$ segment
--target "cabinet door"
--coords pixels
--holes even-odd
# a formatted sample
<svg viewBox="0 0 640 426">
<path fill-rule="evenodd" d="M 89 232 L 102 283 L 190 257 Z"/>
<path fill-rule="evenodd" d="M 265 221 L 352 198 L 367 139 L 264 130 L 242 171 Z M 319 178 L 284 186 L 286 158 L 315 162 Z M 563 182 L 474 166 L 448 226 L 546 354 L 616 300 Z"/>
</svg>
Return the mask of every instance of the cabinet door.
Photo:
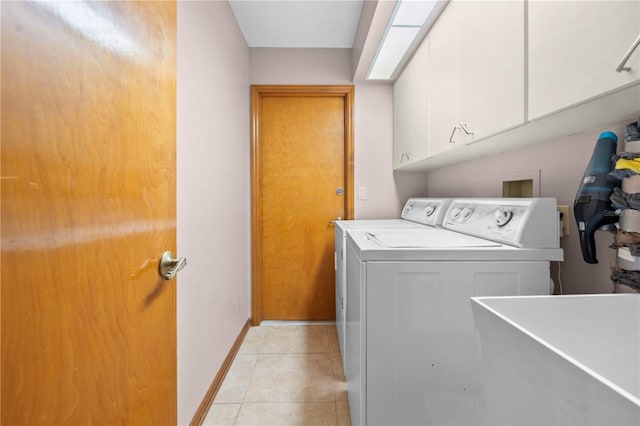
<svg viewBox="0 0 640 426">
<path fill-rule="evenodd" d="M 525 51 L 524 46 L 525 24 L 524 1 L 465 1 L 462 28 L 463 34 L 463 52 L 461 110 L 460 122 L 467 124 L 468 129 L 474 133 L 469 138 L 477 140 L 496 134 L 525 123 L 525 78 L 524 74 L 525 62 Z"/>
<path fill-rule="evenodd" d="M 432 73 L 431 90 L 430 155 L 495 134 L 524 123 L 525 88 L 524 77 L 524 3 L 520 1 L 451 1 L 430 34 L 431 44 L 430 62 Z M 472 134 L 468 134 L 460 127 L 463 122 Z"/>
<path fill-rule="evenodd" d="M 395 83 L 393 92 L 394 100 L 394 169 L 428 157 L 428 120 L 429 114 L 428 89 L 428 62 L 429 44 L 428 40 L 424 40 L 401 75 Z"/>
<path fill-rule="evenodd" d="M 430 91 L 429 148 L 429 156 L 435 155 L 459 145 L 464 145 L 466 139 L 459 135 L 459 130 L 454 137 L 455 143 L 450 143 L 452 132 L 461 121 L 462 89 L 463 45 L 462 27 L 464 23 L 464 1 L 451 1 L 441 15 L 429 33 L 430 47 L 429 63 L 430 67 Z"/>
<path fill-rule="evenodd" d="M 335 288 L 336 318 L 336 326 L 340 351 L 343 367 L 346 365 L 345 360 L 345 317 L 346 308 L 345 304 L 346 296 L 346 269 L 345 250 L 346 240 L 343 236 L 343 232 L 346 233 L 346 229 L 341 231 L 337 223 L 335 226 L 334 252 L 335 260 Z"/>
<path fill-rule="evenodd" d="M 630 71 L 615 72 L 619 61 L 640 33 L 640 1 L 533 1 L 528 3 L 529 25 L 529 92 L 528 113 L 529 119 L 534 119 L 637 82 L 640 78 L 640 52 L 636 51 L 629 59 L 627 66 L 631 67 Z"/>
</svg>

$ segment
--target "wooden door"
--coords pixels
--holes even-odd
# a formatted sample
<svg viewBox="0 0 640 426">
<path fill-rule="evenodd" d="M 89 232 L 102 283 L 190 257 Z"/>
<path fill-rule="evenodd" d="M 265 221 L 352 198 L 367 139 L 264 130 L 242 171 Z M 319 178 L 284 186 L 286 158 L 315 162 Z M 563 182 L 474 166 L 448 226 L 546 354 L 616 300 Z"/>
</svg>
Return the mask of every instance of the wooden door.
<svg viewBox="0 0 640 426">
<path fill-rule="evenodd" d="M 353 176 L 352 119 L 353 87 L 293 86 L 254 86 L 252 91 L 253 125 L 252 133 L 253 141 L 253 277 L 254 293 L 253 320 L 256 325 L 262 320 L 335 320 L 334 226 L 330 222 L 340 217 L 345 218 L 353 216 Z"/>
<path fill-rule="evenodd" d="M 159 279 L 156 262 L 163 250 L 175 250 L 175 151 L 176 115 L 175 86 L 176 10 L 174 2 L 2 2 L 1 175 L 1 417 L 3 425 L 176 424 L 176 283 Z"/>
</svg>

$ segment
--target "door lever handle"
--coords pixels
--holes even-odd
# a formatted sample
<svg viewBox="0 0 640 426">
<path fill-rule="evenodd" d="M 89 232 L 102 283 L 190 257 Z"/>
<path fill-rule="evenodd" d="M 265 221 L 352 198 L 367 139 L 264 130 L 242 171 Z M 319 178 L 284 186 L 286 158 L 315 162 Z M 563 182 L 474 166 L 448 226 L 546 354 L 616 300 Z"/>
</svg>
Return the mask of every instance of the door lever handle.
<svg viewBox="0 0 640 426">
<path fill-rule="evenodd" d="M 187 259 L 184 257 L 177 259 L 173 258 L 173 253 L 170 251 L 165 251 L 162 255 L 159 262 L 158 269 L 160 275 L 163 279 L 168 280 L 173 280 L 176 274 L 187 265 Z"/>
<path fill-rule="evenodd" d="M 336 221 L 341 221 L 342 219 L 342 217 L 339 217 L 335 220 L 327 222 L 330 224 L 335 224 Z"/>
</svg>

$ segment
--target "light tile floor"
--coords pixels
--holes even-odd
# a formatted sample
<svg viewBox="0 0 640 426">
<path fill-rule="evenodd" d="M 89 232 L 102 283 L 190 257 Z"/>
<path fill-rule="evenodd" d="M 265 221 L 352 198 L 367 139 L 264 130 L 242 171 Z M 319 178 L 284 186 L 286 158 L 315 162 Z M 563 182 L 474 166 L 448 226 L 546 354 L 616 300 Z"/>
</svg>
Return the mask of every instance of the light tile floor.
<svg viewBox="0 0 640 426">
<path fill-rule="evenodd" d="M 279 324 L 251 327 L 223 383 L 205 420 L 203 425 L 251 425 L 255 426 L 296 425 L 325 425 L 350 426 L 350 421 L 345 379 L 342 367 L 335 325 L 290 325 Z"/>
</svg>

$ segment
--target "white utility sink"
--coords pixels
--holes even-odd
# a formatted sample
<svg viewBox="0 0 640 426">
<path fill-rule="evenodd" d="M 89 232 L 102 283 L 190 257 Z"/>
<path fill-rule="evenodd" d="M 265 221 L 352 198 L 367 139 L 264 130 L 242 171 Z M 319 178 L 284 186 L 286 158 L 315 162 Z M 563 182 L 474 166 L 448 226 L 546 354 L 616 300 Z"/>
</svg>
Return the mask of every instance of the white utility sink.
<svg viewBox="0 0 640 426">
<path fill-rule="evenodd" d="M 488 297 L 471 298 L 476 330 L 478 334 L 476 353 L 476 368 L 478 383 L 475 403 L 477 424 L 490 425 L 640 425 L 640 294 L 609 294 L 601 295 Z"/>
</svg>

